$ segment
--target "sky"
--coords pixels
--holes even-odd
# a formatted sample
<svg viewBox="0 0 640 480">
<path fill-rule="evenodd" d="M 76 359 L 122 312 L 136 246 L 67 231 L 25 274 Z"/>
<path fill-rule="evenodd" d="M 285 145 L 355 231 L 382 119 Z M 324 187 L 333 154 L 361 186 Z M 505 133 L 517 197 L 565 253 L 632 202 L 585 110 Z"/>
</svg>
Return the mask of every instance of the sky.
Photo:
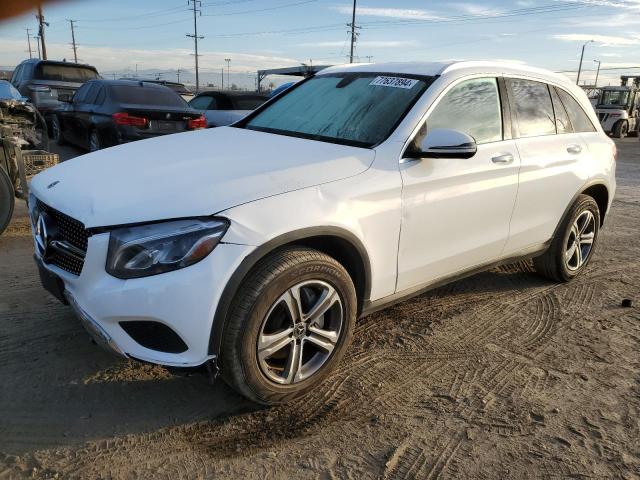
<svg viewBox="0 0 640 480">
<path fill-rule="evenodd" d="M 620 73 L 640 73 L 640 0 L 504 0 L 482 1 L 357 0 L 356 19 L 357 31 L 356 62 L 471 60 L 508 60 L 560 71 L 575 79 L 582 45 L 591 39 L 585 50 L 582 80 L 593 84 L 598 59 L 602 62 L 599 84 L 617 84 Z M 220 87 L 222 67 L 227 81 L 227 58 L 231 59 L 229 66 L 230 81 L 244 88 L 254 87 L 257 69 L 309 64 L 335 64 L 348 62 L 352 5 L 350 0 L 203 0 L 198 5 L 198 34 L 205 37 L 199 42 L 200 81 Z M 157 76 L 169 80 L 179 80 L 194 83 L 193 39 L 185 35 L 193 32 L 193 12 L 184 0 L 74 0 L 49 3 L 44 8 L 45 19 L 50 24 L 45 33 L 49 58 L 73 60 L 69 19 L 74 19 L 79 61 L 92 64 L 106 77 L 137 75 L 141 77 Z M 0 23 L 0 67 L 10 68 L 28 56 L 26 27 L 37 35 L 37 21 L 33 12 Z M 266 82 L 281 83 L 283 78 L 269 77 Z M 612 70 L 633 65 L 636 69 Z M 32 47 L 37 56 L 36 43 L 32 40 Z"/>
</svg>

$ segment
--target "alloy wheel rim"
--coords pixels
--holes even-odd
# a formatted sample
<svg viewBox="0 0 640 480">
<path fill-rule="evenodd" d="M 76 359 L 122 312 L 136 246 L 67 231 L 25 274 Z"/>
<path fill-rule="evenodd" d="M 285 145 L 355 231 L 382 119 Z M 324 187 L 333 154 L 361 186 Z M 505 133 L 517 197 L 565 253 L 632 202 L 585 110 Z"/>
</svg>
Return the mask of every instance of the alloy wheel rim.
<svg viewBox="0 0 640 480">
<path fill-rule="evenodd" d="M 577 217 L 572 226 L 570 231 L 565 250 L 565 263 L 569 271 L 573 271 L 577 270 L 584 265 L 590 255 L 595 237 L 596 229 L 595 217 L 591 211 L 585 210 Z"/>
<path fill-rule="evenodd" d="M 264 318 L 259 333 L 256 348 L 257 359 L 261 370 L 268 379 L 279 384 L 294 384 L 304 381 L 316 373 L 330 358 L 337 344 L 343 329 L 344 317 L 343 305 L 339 295 L 335 288 L 326 282 L 317 279 L 296 284 L 283 293 L 273 304 Z"/>
</svg>

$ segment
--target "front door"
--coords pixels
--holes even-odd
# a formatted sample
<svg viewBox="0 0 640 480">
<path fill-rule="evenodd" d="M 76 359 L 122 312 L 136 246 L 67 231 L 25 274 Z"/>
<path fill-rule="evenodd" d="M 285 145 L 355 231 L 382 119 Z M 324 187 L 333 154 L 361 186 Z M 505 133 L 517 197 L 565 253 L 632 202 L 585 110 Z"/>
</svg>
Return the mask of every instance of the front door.
<svg viewBox="0 0 640 480">
<path fill-rule="evenodd" d="M 419 136 L 427 133 L 429 129 L 444 128 L 457 130 L 473 136 L 478 145 L 478 152 L 470 159 L 429 158 L 401 162 L 400 169 L 403 182 L 401 231 L 398 256 L 398 292 L 414 288 L 488 263 L 500 257 L 509 235 L 509 224 L 517 193 L 520 162 L 518 152 L 512 139 L 507 106 L 501 106 L 499 84 L 496 78 L 476 78 L 459 81 L 443 93 L 429 115 Z"/>
</svg>

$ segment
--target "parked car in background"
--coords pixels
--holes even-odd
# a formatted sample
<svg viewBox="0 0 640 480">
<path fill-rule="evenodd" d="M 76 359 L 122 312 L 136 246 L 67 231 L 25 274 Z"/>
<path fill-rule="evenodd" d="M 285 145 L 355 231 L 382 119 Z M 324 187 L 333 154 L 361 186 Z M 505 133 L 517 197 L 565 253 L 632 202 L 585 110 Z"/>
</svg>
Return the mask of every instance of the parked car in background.
<svg viewBox="0 0 640 480">
<path fill-rule="evenodd" d="M 70 101 L 56 111 L 52 120 L 52 137 L 59 145 L 68 142 L 85 149 L 92 151 L 119 144 L 163 135 L 206 127 L 205 117 L 191 108 L 179 95 L 169 88 L 164 86 L 142 81 L 120 80 L 92 80 L 80 87 Z"/>
<path fill-rule="evenodd" d="M 207 123 L 207 127 L 216 127 L 229 125 L 241 119 L 268 100 L 268 95 L 256 93 L 207 91 L 199 94 L 190 101 L 189 105 L 193 108 L 201 112 L 205 115 Z"/>
<path fill-rule="evenodd" d="M 87 81 L 100 78 L 96 68 L 89 65 L 47 60 L 29 59 L 20 63 L 15 69 L 11 78 L 11 82 L 22 95 L 30 100 L 45 118 L 50 128 L 53 111 L 60 107 L 61 103 L 68 101 L 79 87 Z"/>
<path fill-rule="evenodd" d="M 0 80 L 0 100 L 10 100 L 27 101 L 28 99 L 21 94 L 9 81 L 5 80 Z"/>
<path fill-rule="evenodd" d="M 153 83 L 166 86 L 175 91 L 179 95 L 186 101 L 189 101 L 194 98 L 195 94 L 190 90 L 182 83 L 174 82 L 163 80 L 143 80 L 144 82 L 149 83 Z M 139 81 L 142 79 L 134 78 L 121 78 L 121 80 L 130 80 Z"/>
<path fill-rule="evenodd" d="M 272 93 L 269 94 L 269 98 L 275 97 L 277 95 L 286 90 L 295 84 L 297 82 L 288 82 L 281 85 L 280 85 L 270 92 Z"/>
<path fill-rule="evenodd" d="M 68 302 L 98 342 L 125 357 L 178 367 L 206 365 L 213 375 L 219 366 L 226 382 L 251 400 L 267 404 L 282 403 L 318 388 L 333 392 L 339 386 L 322 383 L 343 357 L 354 331 L 357 318 L 445 283 L 499 265 L 530 257 L 539 274 L 563 283 L 603 267 L 603 262 L 588 269 L 615 192 L 615 144 L 602 130 L 584 92 L 565 77 L 546 70 L 499 62 L 457 62 L 449 63 L 354 64 L 327 68 L 267 103 L 234 125 L 128 145 L 67 162 L 34 177 L 30 204 L 37 260 L 43 285 L 62 302 Z"/>
</svg>

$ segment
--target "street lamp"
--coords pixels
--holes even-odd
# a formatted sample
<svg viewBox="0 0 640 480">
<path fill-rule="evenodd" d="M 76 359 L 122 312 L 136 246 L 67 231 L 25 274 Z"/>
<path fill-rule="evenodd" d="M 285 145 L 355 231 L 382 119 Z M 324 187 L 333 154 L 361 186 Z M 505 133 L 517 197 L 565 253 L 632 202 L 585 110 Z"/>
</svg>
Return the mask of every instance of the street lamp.
<svg viewBox="0 0 640 480">
<path fill-rule="evenodd" d="M 593 40 L 589 40 L 583 44 L 582 49 L 580 61 L 579 68 L 577 76 L 576 84 L 579 85 L 579 81 L 581 72 L 584 54 L 585 48 L 588 43 L 591 43 L 595 41 Z"/>
<path fill-rule="evenodd" d="M 226 58 L 225 61 L 227 64 L 227 81 L 228 79 L 227 85 L 228 83 L 228 88 L 229 90 L 231 85 L 230 82 L 230 66 L 231 58 Z"/>
<path fill-rule="evenodd" d="M 601 65 L 601 61 L 599 60 L 594 60 L 594 62 L 596 62 L 598 64 L 597 71 L 595 79 L 594 86 L 597 87 L 598 78 L 599 74 L 600 67 Z"/>
</svg>

